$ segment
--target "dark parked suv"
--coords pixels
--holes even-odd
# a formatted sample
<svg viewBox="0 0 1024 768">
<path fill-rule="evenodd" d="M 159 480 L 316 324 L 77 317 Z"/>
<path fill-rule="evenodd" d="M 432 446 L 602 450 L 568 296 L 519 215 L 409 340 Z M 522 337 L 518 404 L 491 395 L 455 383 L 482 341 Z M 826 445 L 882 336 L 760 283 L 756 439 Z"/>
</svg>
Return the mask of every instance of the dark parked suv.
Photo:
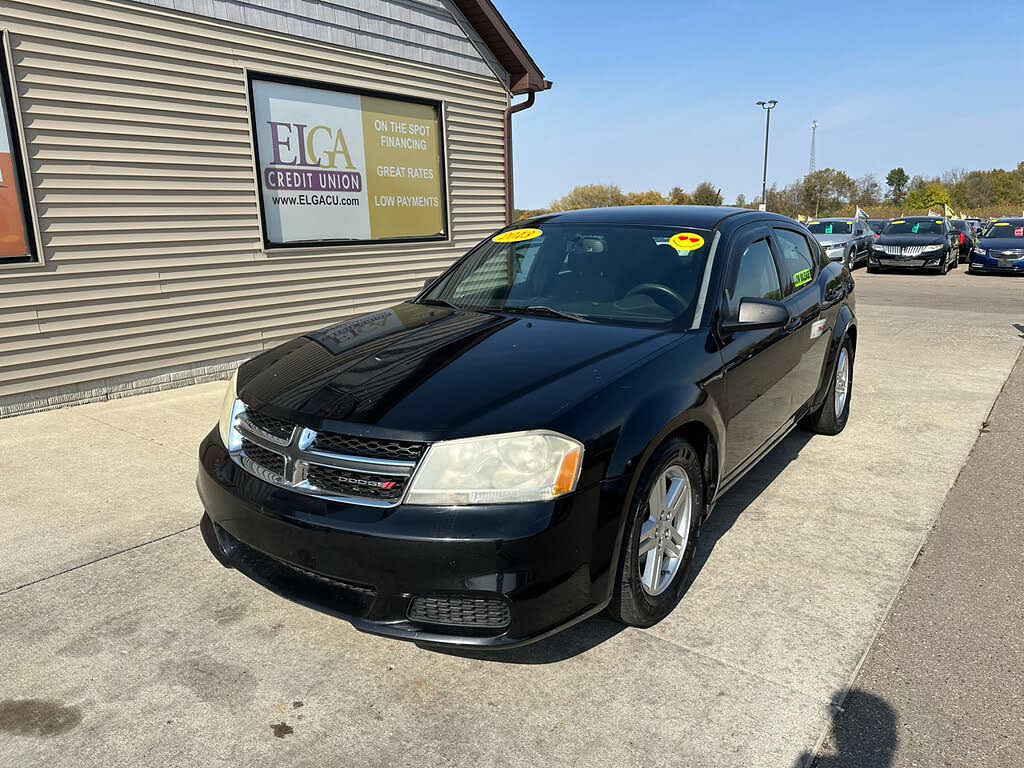
<svg viewBox="0 0 1024 768">
<path fill-rule="evenodd" d="M 685 590 L 700 527 L 718 499 L 799 423 L 821 434 L 837 434 L 848 421 L 857 332 L 850 272 L 826 257 L 801 224 L 779 215 L 718 207 L 640 206 L 566 212 L 534 218 L 486 238 L 409 302 L 337 323 L 273 348 L 241 366 L 227 391 L 219 425 L 200 444 L 198 489 L 206 509 L 200 528 L 213 555 L 281 595 L 349 620 L 359 629 L 427 644 L 510 646 L 535 640 L 602 610 L 630 625 L 648 627 L 669 613 Z"/>
</svg>

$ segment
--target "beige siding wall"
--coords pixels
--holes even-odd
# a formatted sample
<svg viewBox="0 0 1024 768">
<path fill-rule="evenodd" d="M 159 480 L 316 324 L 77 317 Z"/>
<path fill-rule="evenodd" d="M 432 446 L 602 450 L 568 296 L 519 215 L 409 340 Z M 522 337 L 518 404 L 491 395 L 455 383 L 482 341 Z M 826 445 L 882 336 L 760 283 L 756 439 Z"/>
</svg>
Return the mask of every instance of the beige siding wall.
<svg viewBox="0 0 1024 768">
<path fill-rule="evenodd" d="M 98 0 L 8 0 L 0 6 L 0 28 L 8 31 L 45 262 L 40 266 L 0 267 L 0 414 L 96 396 L 140 382 L 187 380 L 180 371 L 215 371 L 217 361 L 238 360 L 345 315 L 381 307 L 409 296 L 474 242 L 504 222 L 502 113 L 508 97 L 498 79 L 345 49 L 133 3 Z M 245 68 L 339 84 L 444 100 L 452 242 L 276 251 L 268 255 L 262 250 L 245 81 Z"/>
</svg>

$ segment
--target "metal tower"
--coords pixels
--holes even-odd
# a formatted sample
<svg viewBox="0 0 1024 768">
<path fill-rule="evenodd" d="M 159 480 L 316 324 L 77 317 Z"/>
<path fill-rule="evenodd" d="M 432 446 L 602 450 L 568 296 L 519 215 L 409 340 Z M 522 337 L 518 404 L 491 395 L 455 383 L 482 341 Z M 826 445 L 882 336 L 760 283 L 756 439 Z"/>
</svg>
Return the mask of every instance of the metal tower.
<svg viewBox="0 0 1024 768">
<path fill-rule="evenodd" d="M 809 165 L 809 174 L 814 173 L 816 165 L 815 148 L 816 130 L 818 123 L 815 119 L 811 125 L 812 130 Z"/>
</svg>

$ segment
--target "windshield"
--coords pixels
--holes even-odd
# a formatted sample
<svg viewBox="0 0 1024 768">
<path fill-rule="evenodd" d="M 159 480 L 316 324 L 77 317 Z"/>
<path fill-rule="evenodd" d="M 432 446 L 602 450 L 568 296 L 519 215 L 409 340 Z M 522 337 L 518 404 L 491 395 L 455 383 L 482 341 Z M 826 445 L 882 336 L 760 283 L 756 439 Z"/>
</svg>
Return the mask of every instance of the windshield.
<svg viewBox="0 0 1024 768">
<path fill-rule="evenodd" d="M 953 229 L 963 232 L 968 232 L 970 230 L 966 222 L 961 220 L 951 220 L 950 223 Z"/>
<path fill-rule="evenodd" d="M 1024 239 L 1024 219 L 994 222 L 987 227 L 982 236 L 985 238 L 1009 238 Z"/>
<path fill-rule="evenodd" d="M 829 235 L 852 234 L 853 221 L 842 221 L 812 221 L 808 223 L 808 228 L 811 233 Z"/>
<path fill-rule="evenodd" d="M 868 220 L 867 223 L 870 228 L 877 233 L 881 233 L 888 222 L 888 220 Z"/>
<path fill-rule="evenodd" d="M 891 222 L 884 231 L 885 235 L 913 234 L 926 235 L 944 235 L 943 222 L 937 219 L 899 219 Z"/>
<path fill-rule="evenodd" d="M 496 242 L 490 239 L 470 252 L 441 282 L 418 300 L 425 303 L 436 302 L 471 310 L 498 310 L 544 315 L 560 314 L 587 320 L 676 327 L 688 327 L 692 321 L 712 235 L 708 230 L 682 228 L 599 224 L 539 224 L 534 228 L 520 228 L 497 235 L 501 238 L 516 238 L 519 242 Z"/>
</svg>

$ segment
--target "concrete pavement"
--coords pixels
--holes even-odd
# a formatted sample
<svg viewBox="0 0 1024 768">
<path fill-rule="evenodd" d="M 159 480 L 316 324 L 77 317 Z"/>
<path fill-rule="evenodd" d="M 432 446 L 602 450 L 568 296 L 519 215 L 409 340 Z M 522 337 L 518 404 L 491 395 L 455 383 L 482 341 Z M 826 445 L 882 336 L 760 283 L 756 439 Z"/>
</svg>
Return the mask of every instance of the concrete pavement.
<svg viewBox="0 0 1024 768">
<path fill-rule="evenodd" d="M 815 768 L 867 768 L 980 765 L 990 768 L 1018 768 L 1024 764 L 1024 566 L 1021 555 L 1024 532 L 1024 484 L 1020 479 L 1024 454 L 1024 356 L 1017 363 L 942 510 L 940 517 L 866 660 L 856 682 L 854 695 L 845 700 Z"/>
<path fill-rule="evenodd" d="M 846 693 L 1020 350 L 1024 281 L 952 276 L 869 275 L 857 274 L 861 327 L 850 426 L 836 439 L 795 433 L 724 499 L 704 532 L 692 589 L 670 618 L 648 631 L 625 630 L 599 617 L 547 641 L 505 654 L 447 654 L 360 634 L 349 625 L 284 601 L 213 562 L 194 527 L 202 511 L 193 488 L 195 445 L 215 419 L 223 385 L 211 384 L 0 421 L 0 466 L 16 480 L 0 487 L 0 627 L 6 642 L 0 677 L 0 764 L 61 766 L 433 765 L 789 766 L 806 760 L 827 730 L 834 700 Z"/>
</svg>

